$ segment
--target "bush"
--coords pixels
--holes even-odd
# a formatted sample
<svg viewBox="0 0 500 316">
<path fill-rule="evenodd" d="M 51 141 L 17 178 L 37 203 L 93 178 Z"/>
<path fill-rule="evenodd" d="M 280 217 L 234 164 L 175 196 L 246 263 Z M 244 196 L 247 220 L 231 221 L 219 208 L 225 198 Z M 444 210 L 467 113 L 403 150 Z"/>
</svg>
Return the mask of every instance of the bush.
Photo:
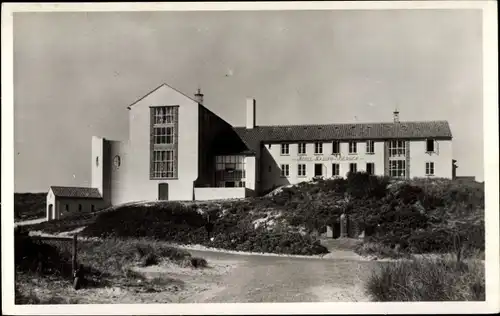
<svg viewBox="0 0 500 316">
<path fill-rule="evenodd" d="M 15 220 L 29 220 L 34 219 L 41 218 L 45 217 L 46 213 L 46 201 L 47 193 L 14 193 L 14 216 Z"/>
<path fill-rule="evenodd" d="M 455 261 L 441 259 L 437 260 L 429 259 L 418 259 L 410 261 L 391 262 L 382 264 L 378 270 L 373 272 L 365 285 L 367 291 L 374 301 L 481 301 L 485 300 L 485 291 L 484 264 L 478 261 L 474 261 L 470 263 L 458 263 Z"/>
<path fill-rule="evenodd" d="M 184 266 L 186 266 L 194 268 L 203 268 L 207 267 L 207 262 L 204 258 L 194 257 L 193 258 L 185 259 L 184 262 Z"/>
<path fill-rule="evenodd" d="M 28 272 L 40 274 L 48 274 L 67 278 L 71 278 L 72 276 L 71 254 L 60 249 L 54 246 L 44 242 L 36 240 L 27 235 L 24 231 L 16 230 L 14 241 L 15 267 L 17 271 Z"/>
<path fill-rule="evenodd" d="M 385 196 L 387 187 L 389 183 L 389 179 L 385 177 L 381 177 L 369 174 L 365 172 L 357 172 L 355 173 L 349 173 L 347 177 L 347 188 L 346 192 L 351 196 L 357 198 L 371 197 L 380 198 Z"/>
</svg>

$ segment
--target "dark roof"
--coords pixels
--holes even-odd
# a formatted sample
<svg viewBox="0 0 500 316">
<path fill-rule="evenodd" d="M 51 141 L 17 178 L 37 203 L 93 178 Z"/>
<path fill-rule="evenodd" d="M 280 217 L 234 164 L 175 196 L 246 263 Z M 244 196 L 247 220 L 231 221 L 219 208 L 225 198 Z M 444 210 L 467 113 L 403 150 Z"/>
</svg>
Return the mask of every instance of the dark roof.
<svg viewBox="0 0 500 316">
<path fill-rule="evenodd" d="M 56 197 L 75 198 L 81 198 L 98 199 L 102 198 L 97 188 L 77 187 L 70 187 L 54 186 L 50 187 Z"/>
<path fill-rule="evenodd" d="M 442 138 L 449 139 L 453 138 L 447 121 L 425 121 L 427 122 L 371 123 L 331 124 L 325 125 L 288 125 L 266 126 L 257 126 L 252 129 L 248 129 L 245 127 L 234 127 L 234 129 L 251 150 L 257 150 L 262 142 L 287 142 L 310 141 L 354 140 L 367 140 L 396 139 L 396 138 L 407 139 Z"/>
</svg>

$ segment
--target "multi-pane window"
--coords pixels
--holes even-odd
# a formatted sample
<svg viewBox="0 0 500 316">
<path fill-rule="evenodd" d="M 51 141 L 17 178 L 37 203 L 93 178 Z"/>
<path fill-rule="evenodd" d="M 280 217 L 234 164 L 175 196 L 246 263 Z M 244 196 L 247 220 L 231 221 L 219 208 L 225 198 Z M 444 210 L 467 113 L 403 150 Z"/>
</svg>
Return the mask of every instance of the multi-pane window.
<svg viewBox="0 0 500 316">
<path fill-rule="evenodd" d="M 298 176 L 306 176 L 306 165 L 304 164 L 299 164 L 298 167 Z"/>
<path fill-rule="evenodd" d="M 373 175 L 375 172 L 375 167 L 374 163 L 367 163 L 366 166 L 366 172 L 371 175 Z"/>
<path fill-rule="evenodd" d="M 174 136 L 174 127 L 172 126 L 170 127 L 154 127 L 154 144 L 173 144 Z"/>
<path fill-rule="evenodd" d="M 404 160 L 393 160 L 389 161 L 389 175 L 392 177 L 401 177 L 401 178 L 405 177 L 406 173 L 406 161 Z"/>
<path fill-rule="evenodd" d="M 315 145 L 315 152 L 313 153 L 318 154 L 322 154 L 323 152 L 323 143 L 319 142 L 316 142 Z"/>
<path fill-rule="evenodd" d="M 177 107 L 167 106 L 163 106 L 165 107 L 155 107 L 154 110 L 154 123 L 155 125 L 160 124 L 172 124 L 176 123 L 177 119 L 176 120 L 177 114 Z"/>
<path fill-rule="evenodd" d="M 154 150 L 153 159 L 153 178 L 172 178 L 175 176 L 174 159 L 174 154 L 172 150 Z"/>
<path fill-rule="evenodd" d="M 332 164 L 332 176 L 339 176 L 340 174 L 340 165 L 338 164 Z"/>
<path fill-rule="evenodd" d="M 334 141 L 332 144 L 332 154 L 340 154 L 340 142 L 338 141 Z"/>
<path fill-rule="evenodd" d="M 282 164 L 281 167 L 281 176 L 284 177 L 288 177 L 289 175 L 289 165 L 287 164 Z"/>
<path fill-rule="evenodd" d="M 405 156 L 406 148 L 406 142 L 402 140 L 393 140 L 389 142 L 389 157 L 392 157 Z"/>
<path fill-rule="evenodd" d="M 357 171 L 357 164 L 355 163 L 350 163 L 349 165 L 349 169 L 350 173 L 356 173 Z"/>
<path fill-rule="evenodd" d="M 426 152 L 435 152 L 435 143 L 433 139 L 427 139 L 426 142 Z"/>
<path fill-rule="evenodd" d="M 349 152 L 350 154 L 354 154 L 357 153 L 357 142 L 349 142 Z"/>
<path fill-rule="evenodd" d="M 150 174 L 151 178 L 159 179 L 172 178 L 177 178 L 177 158 L 178 106 L 163 106 L 161 107 L 152 107 L 151 110 L 151 167 Z"/>
<path fill-rule="evenodd" d="M 366 143 L 366 153 L 369 154 L 373 154 L 374 152 L 374 141 L 370 140 L 369 139 Z"/>
<path fill-rule="evenodd" d="M 244 183 L 245 175 L 245 165 L 244 156 L 216 156 L 216 181 L 219 187 L 237 186 L 241 183 Z"/>
<path fill-rule="evenodd" d="M 434 174 L 434 162 L 426 162 L 425 172 L 427 176 L 433 176 Z"/>
<path fill-rule="evenodd" d="M 299 143 L 298 146 L 298 153 L 299 155 L 306 154 L 306 143 Z"/>
<path fill-rule="evenodd" d="M 289 144 L 281 144 L 281 155 L 289 155 Z"/>
</svg>

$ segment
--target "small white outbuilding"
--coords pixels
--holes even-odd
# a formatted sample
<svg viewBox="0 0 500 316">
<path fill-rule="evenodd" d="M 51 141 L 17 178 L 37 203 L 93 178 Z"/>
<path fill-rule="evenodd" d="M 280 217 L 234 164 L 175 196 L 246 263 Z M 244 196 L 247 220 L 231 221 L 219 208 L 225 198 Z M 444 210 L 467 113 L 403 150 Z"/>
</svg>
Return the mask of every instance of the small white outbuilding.
<svg viewBox="0 0 500 316">
<path fill-rule="evenodd" d="M 56 219 L 60 219 L 67 215 L 82 212 L 86 213 L 95 211 L 106 206 L 102 197 L 97 188 L 75 187 L 51 186 L 47 194 L 46 213 L 47 219 L 48 221 Z"/>
</svg>

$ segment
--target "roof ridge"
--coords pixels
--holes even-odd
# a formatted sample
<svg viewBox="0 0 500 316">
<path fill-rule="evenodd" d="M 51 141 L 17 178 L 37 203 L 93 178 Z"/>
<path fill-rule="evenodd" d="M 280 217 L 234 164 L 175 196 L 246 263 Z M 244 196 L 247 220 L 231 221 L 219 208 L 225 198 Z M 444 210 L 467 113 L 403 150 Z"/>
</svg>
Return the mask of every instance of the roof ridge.
<svg viewBox="0 0 500 316">
<path fill-rule="evenodd" d="M 265 125 L 256 125 L 255 128 L 262 127 L 316 127 L 323 126 L 346 125 L 363 125 L 384 124 L 399 125 L 411 123 L 450 123 L 446 120 L 425 120 L 427 121 L 421 120 L 423 121 L 411 121 L 389 122 L 365 122 L 343 123 L 327 123 L 321 124 L 317 123 L 313 124 L 287 124 Z M 234 126 L 234 128 L 242 128 L 247 129 L 245 126 Z"/>
<path fill-rule="evenodd" d="M 157 90 L 164 86 L 165 86 L 177 92 L 195 102 L 198 104 L 200 104 L 199 102 L 192 97 L 168 84 L 164 82 L 165 83 L 163 83 L 139 98 L 127 107 L 129 109 L 137 103 L 139 102 Z"/>
</svg>

